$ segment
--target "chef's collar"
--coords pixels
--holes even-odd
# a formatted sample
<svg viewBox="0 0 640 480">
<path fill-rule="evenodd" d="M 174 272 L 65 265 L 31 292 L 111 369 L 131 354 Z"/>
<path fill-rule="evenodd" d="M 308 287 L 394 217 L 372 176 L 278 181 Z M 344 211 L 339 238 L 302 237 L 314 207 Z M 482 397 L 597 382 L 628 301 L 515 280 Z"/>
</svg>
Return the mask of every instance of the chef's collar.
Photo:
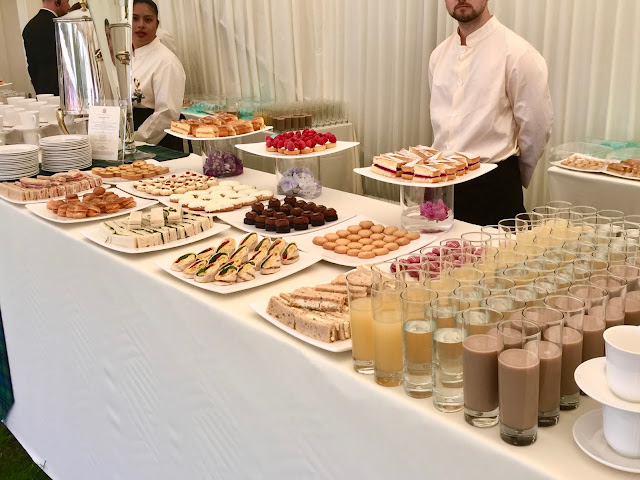
<svg viewBox="0 0 640 480">
<path fill-rule="evenodd" d="M 141 47 L 135 48 L 135 55 L 137 56 L 142 55 L 146 55 L 147 53 L 152 51 L 160 42 L 159 38 L 156 34 L 156 38 L 153 41 L 146 45 Z"/>
<path fill-rule="evenodd" d="M 59 16 L 53 11 L 47 8 L 43 7 L 41 7 L 41 10 L 45 10 L 50 12 L 53 13 L 56 18 Z"/>
</svg>

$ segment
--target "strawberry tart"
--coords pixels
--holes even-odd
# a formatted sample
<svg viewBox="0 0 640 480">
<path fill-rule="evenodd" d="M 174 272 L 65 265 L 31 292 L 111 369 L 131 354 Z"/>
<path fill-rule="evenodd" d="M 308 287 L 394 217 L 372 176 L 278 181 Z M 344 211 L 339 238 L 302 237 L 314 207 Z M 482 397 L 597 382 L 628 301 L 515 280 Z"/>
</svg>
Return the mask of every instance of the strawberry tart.
<svg viewBox="0 0 640 480">
<path fill-rule="evenodd" d="M 285 155 L 291 155 L 308 154 L 323 151 L 327 149 L 335 148 L 337 141 L 335 135 L 329 132 L 321 134 L 311 129 L 306 129 L 302 131 L 280 133 L 275 136 L 267 136 L 265 140 L 266 144 L 266 148 L 268 152 L 278 152 Z"/>
</svg>

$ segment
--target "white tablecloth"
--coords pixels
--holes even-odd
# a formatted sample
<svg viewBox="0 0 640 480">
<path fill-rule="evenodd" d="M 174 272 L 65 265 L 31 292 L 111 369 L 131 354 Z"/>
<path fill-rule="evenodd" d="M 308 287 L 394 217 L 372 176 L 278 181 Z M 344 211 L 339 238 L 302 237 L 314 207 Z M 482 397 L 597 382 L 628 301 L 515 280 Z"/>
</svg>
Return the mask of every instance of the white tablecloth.
<svg viewBox="0 0 640 480">
<path fill-rule="evenodd" d="M 435 411 L 430 399 L 410 399 L 401 388 L 385 388 L 352 370 L 350 353 L 334 354 L 307 345 L 271 325 L 250 310 L 248 303 L 283 291 L 327 281 L 347 269 L 323 262 L 280 282 L 231 295 L 215 295 L 177 281 L 154 265 L 157 259 L 183 251 L 204 249 L 208 241 L 172 251 L 137 255 L 118 254 L 91 243 L 79 233 L 89 225 L 61 226 L 38 218 L 22 207 L 0 201 L 0 217 L 5 222 L 0 242 L 0 296 L 16 402 L 6 421 L 11 432 L 54 480 L 144 479 L 333 478 L 532 479 L 565 478 L 631 479 L 637 477 L 610 469 L 584 456 L 572 439 L 572 425 L 579 416 L 599 405 L 586 397 L 577 411 L 562 413 L 560 425 L 541 430 L 536 444 L 523 448 L 509 446 L 500 439 L 498 429 L 477 429 L 465 424 L 462 413 L 448 414 Z M 398 224 L 399 209 L 393 205 L 325 188 L 321 203 L 349 206 L 388 224 Z M 248 169 L 241 180 L 268 188 L 275 182 L 270 175 Z M 201 159 L 193 156 L 166 164 L 195 169 Z M 457 222 L 451 237 L 475 227 Z"/>
<path fill-rule="evenodd" d="M 620 210 L 629 215 L 634 214 L 640 214 L 640 181 L 621 178 L 608 175 L 579 172 L 553 166 L 548 171 L 550 195 L 550 200 L 557 200 L 568 201 L 575 205 L 586 205 L 601 209 L 611 209 Z"/>
</svg>

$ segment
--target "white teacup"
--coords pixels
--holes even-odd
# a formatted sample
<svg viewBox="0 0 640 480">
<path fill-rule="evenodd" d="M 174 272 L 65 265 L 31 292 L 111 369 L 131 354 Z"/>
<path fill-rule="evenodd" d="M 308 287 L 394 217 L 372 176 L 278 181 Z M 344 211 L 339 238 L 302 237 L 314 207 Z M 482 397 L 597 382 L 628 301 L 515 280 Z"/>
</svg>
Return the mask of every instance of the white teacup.
<svg viewBox="0 0 640 480">
<path fill-rule="evenodd" d="M 51 104 L 52 105 L 56 105 L 58 108 L 60 105 L 60 97 L 58 96 L 54 96 L 46 99 L 47 103 Z"/>
<path fill-rule="evenodd" d="M 20 119 L 19 114 L 25 111 L 25 109 L 21 108 L 14 108 L 10 109 L 6 109 L 5 112 L 6 121 L 12 125 L 16 125 L 20 123 Z"/>
<path fill-rule="evenodd" d="M 59 106 L 55 105 L 50 105 L 48 104 L 40 108 L 40 115 L 41 121 L 52 123 L 57 123 L 56 112 Z"/>
<path fill-rule="evenodd" d="M 39 127 L 39 123 L 40 111 L 31 110 L 19 113 L 20 124 L 25 127 L 30 128 L 35 128 Z"/>
<path fill-rule="evenodd" d="M 46 93 L 44 94 L 37 94 L 36 97 L 38 101 L 43 101 L 47 102 L 47 99 L 52 97 L 55 95 L 53 94 Z"/>
<path fill-rule="evenodd" d="M 608 405 L 603 405 L 603 429 L 606 440 L 613 450 L 625 457 L 636 458 L 640 457 L 640 413 L 622 410 Z"/>
<path fill-rule="evenodd" d="M 25 97 L 9 97 L 6 99 L 8 104 L 13 106 L 17 106 L 18 102 L 25 99 L 23 98 Z"/>
<path fill-rule="evenodd" d="M 604 334 L 606 357 L 606 371 L 608 384 L 612 391 L 619 397 L 630 402 L 640 402 L 640 327 L 631 325 L 621 325 L 607 329 Z"/>
<path fill-rule="evenodd" d="M 40 144 L 41 134 L 41 129 L 39 128 L 27 129 L 23 128 L 19 128 L 19 130 L 22 135 L 24 143 L 38 146 Z"/>
<path fill-rule="evenodd" d="M 37 103 L 37 99 L 31 98 L 24 98 L 21 100 L 19 100 L 17 106 L 21 108 L 25 108 L 25 110 L 27 110 L 31 109 L 31 104 Z"/>
</svg>

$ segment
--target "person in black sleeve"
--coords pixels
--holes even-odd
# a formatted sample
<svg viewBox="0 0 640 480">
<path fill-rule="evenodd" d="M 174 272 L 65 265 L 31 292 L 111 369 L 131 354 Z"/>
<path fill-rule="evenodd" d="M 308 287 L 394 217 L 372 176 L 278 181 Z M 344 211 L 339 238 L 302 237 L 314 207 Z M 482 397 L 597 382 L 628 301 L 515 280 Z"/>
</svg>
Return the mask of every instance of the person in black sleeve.
<svg viewBox="0 0 640 480">
<path fill-rule="evenodd" d="M 41 10 L 27 24 L 22 33 L 28 66 L 28 71 L 36 94 L 50 93 L 59 96 L 57 60 L 55 29 L 53 19 L 66 14 L 69 10 L 69 0 L 43 0 Z"/>
</svg>

